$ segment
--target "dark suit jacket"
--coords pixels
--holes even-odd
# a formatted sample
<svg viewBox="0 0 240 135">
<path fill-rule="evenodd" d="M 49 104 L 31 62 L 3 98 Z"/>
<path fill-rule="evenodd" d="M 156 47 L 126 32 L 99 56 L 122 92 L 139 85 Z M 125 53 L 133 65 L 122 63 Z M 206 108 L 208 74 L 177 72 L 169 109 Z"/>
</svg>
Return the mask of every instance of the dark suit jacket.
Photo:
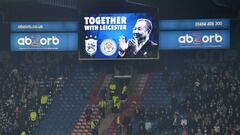
<svg viewBox="0 0 240 135">
<path fill-rule="evenodd" d="M 127 50 L 125 51 L 125 55 L 121 58 L 157 58 L 158 54 L 158 45 L 155 43 L 149 40 L 145 43 L 145 45 L 136 53 L 138 54 L 134 54 L 135 48 L 135 46 L 129 46 Z"/>
</svg>

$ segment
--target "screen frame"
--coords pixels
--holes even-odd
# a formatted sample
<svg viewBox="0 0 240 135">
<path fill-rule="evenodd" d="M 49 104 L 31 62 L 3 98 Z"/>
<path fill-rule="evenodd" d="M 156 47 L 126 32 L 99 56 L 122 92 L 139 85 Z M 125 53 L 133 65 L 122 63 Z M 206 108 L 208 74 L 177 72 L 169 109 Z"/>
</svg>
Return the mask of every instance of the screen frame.
<svg viewBox="0 0 240 135">
<path fill-rule="evenodd" d="M 108 60 L 113 61 L 118 60 L 116 61 L 127 60 L 158 60 L 160 59 L 159 44 L 159 28 L 158 26 L 155 28 L 153 29 L 156 29 L 156 35 L 158 47 L 157 56 L 156 58 L 82 58 L 81 55 L 81 43 L 83 46 L 85 42 L 84 40 L 84 36 L 85 32 L 84 27 L 84 19 L 82 19 L 86 16 L 89 16 L 93 14 L 113 14 L 136 13 L 146 13 L 153 14 L 156 19 L 156 24 L 158 25 L 159 23 L 159 9 L 149 9 L 151 10 L 144 9 L 146 10 L 141 9 L 136 11 L 130 10 L 128 12 L 116 11 L 111 12 L 107 11 L 93 12 L 84 13 L 79 15 L 80 20 L 79 21 L 79 45 L 78 60 L 82 60 L 86 61 L 88 60 L 92 61 L 97 60 L 103 61 L 105 60 L 110 61 Z"/>
</svg>

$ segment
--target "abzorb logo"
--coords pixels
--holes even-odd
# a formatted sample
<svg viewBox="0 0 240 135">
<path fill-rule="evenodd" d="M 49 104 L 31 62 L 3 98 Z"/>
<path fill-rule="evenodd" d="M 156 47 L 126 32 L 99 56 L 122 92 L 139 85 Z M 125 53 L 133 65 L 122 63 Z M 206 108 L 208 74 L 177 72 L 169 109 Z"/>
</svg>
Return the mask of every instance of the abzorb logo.
<svg viewBox="0 0 240 135">
<path fill-rule="evenodd" d="M 193 45 L 202 44 L 210 44 L 212 43 L 219 44 L 223 42 L 223 36 L 217 33 L 210 35 L 204 35 L 201 33 L 193 33 L 192 35 L 188 34 L 184 35 L 185 36 L 181 36 L 178 38 L 178 42 L 181 44 L 195 44 Z"/>
<path fill-rule="evenodd" d="M 53 45 L 59 45 L 60 41 L 59 38 L 55 37 L 57 36 L 46 37 L 42 37 L 39 35 L 33 35 L 30 37 L 31 36 L 26 36 L 18 38 L 17 41 L 18 45 L 25 46 L 25 45 L 30 46 L 38 46 Z"/>
</svg>

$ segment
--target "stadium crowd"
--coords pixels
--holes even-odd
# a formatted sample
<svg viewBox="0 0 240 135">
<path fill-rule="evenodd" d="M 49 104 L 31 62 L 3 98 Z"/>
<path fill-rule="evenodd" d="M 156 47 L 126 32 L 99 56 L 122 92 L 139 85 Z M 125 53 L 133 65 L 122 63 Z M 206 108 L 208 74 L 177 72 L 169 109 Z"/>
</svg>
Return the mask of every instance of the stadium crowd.
<svg viewBox="0 0 240 135">
<path fill-rule="evenodd" d="M 162 105 L 159 107 L 154 105 L 148 106 L 141 105 L 136 108 L 135 113 L 135 120 L 138 124 L 138 135 L 149 135 L 156 134 L 156 129 L 160 130 L 161 134 L 168 135 L 168 134 L 179 135 L 236 135 L 240 134 L 240 118 L 239 114 L 240 112 L 239 108 L 240 96 L 240 68 L 239 63 L 229 62 L 231 63 L 225 63 L 213 65 L 209 64 L 200 64 L 196 65 L 192 64 L 188 65 L 182 73 L 180 77 L 174 79 L 169 76 L 165 78 L 168 84 L 172 84 L 167 88 L 171 91 L 175 89 L 182 90 L 185 96 L 180 100 L 173 95 L 169 106 Z M 169 74 L 166 71 L 165 74 Z"/>
<path fill-rule="evenodd" d="M 205 134 L 209 135 L 213 134 L 220 135 L 232 135 L 239 134 L 240 130 L 238 129 L 240 128 L 239 105 L 238 104 L 240 100 L 240 72 L 239 63 L 236 62 L 224 63 L 217 65 L 205 65 L 197 65 L 189 67 L 188 72 L 185 72 L 184 79 L 184 85 L 186 82 L 194 85 L 184 88 L 186 94 L 188 93 L 185 100 L 182 104 L 180 108 L 182 112 L 186 112 L 190 115 L 189 122 L 189 129 L 191 134 L 195 133 L 199 134 Z"/>
<path fill-rule="evenodd" d="M 170 71 L 166 70 L 163 73 L 163 77 L 168 85 L 169 94 L 172 91 L 183 93 L 181 99 L 172 94 L 172 98 L 170 102 L 170 106 L 163 105 L 157 106 L 153 104 L 150 106 L 138 105 L 135 110 L 134 119 L 126 115 L 123 119 L 122 124 L 127 135 L 131 135 L 135 133 L 138 135 L 155 135 L 158 131 L 165 135 L 236 135 L 240 134 L 240 112 L 238 103 L 240 102 L 240 64 L 237 62 L 228 62 L 230 63 L 210 64 L 188 64 L 177 78 L 170 75 Z M 56 91 L 56 82 L 59 78 L 64 79 L 71 70 L 72 65 L 65 64 L 63 70 L 55 70 L 60 65 L 38 65 L 22 63 L 18 64 L 7 63 L 9 64 L 0 64 L 0 135 L 28 135 L 37 126 L 39 121 L 46 111 L 50 97 L 55 95 Z M 99 95 L 100 99 L 98 105 L 102 119 L 106 117 L 106 111 L 109 100 L 111 104 L 112 113 L 119 114 L 121 107 L 128 99 L 128 89 L 127 85 L 123 84 L 118 88 L 116 82 L 112 81 L 107 88 L 100 91 Z M 90 129 L 95 134 L 97 128 L 95 122 L 91 120 L 92 111 L 89 107 L 86 112 L 88 121 L 92 122 Z M 136 129 L 134 123 L 138 124 Z M 137 134 L 135 131 L 137 129 Z"/>
<path fill-rule="evenodd" d="M 70 66 L 66 66 L 63 70 L 56 70 L 56 68 L 60 66 L 57 64 L 51 64 L 47 63 L 43 64 L 30 64 L 22 61 L 17 63 L 7 62 L 9 63 L 0 63 L 0 125 L 0 135 L 27 135 L 31 133 L 38 124 L 39 120 L 43 117 L 46 111 L 49 101 L 50 97 L 56 93 L 58 82 L 62 80 L 68 70 L 65 68 L 70 68 Z"/>
</svg>

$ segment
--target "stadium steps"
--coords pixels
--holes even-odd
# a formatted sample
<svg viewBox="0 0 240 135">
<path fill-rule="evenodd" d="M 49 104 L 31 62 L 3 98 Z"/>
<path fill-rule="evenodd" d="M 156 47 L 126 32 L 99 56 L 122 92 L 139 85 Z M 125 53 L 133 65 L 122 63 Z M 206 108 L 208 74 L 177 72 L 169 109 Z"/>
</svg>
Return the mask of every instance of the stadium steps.
<svg viewBox="0 0 240 135">
<path fill-rule="evenodd" d="M 102 77 L 103 76 L 95 73 L 84 72 L 84 73 L 79 69 L 81 68 L 76 68 L 76 70 L 72 72 L 67 81 L 66 81 L 62 91 L 61 91 L 55 96 L 51 105 L 50 105 L 45 117 L 40 122 L 40 124 L 35 131 L 35 135 L 67 135 L 71 134 L 71 132 L 77 119 L 79 119 L 79 115 L 84 109 L 84 107 L 88 100 L 90 94 L 90 90 L 94 89 L 94 85 L 97 81 L 97 79 Z"/>
<path fill-rule="evenodd" d="M 99 127 L 99 135 L 108 135 L 108 130 L 110 129 L 108 129 L 111 125 L 113 120 L 115 119 L 116 115 L 117 114 L 110 113 L 106 115 L 106 118 L 101 120 Z"/>
<path fill-rule="evenodd" d="M 107 106 L 105 119 L 101 119 L 99 124 L 98 131 L 99 129 L 99 134 L 102 135 L 108 134 L 107 133 L 107 129 L 108 131 L 107 127 L 108 128 L 115 117 L 115 115 L 111 113 L 110 112 L 111 107 L 109 107 L 109 103 L 108 101 L 108 106 Z M 112 80 L 113 80 L 113 75 L 111 74 L 109 74 L 105 76 L 105 79 L 102 85 L 101 90 L 104 89 L 106 89 L 109 85 Z M 102 96 L 99 94 L 101 94 L 99 90 L 98 97 Z"/>
<path fill-rule="evenodd" d="M 109 81 L 109 80 L 108 76 L 102 75 L 98 80 L 95 86 L 90 95 L 87 106 L 85 106 L 83 113 L 81 115 L 79 120 L 75 125 L 71 133 L 71 135 L 91 135 L 90 124 L 91 123 L 86 121 L 86 117 L 84 112 L 86 111 L 88 105 L 92 110 L 93 112 L 93 119 L 98 125 L 101 119 L 101 116 L 100 116 L 98 108 L 98 104 L 99 100 L 98 95 L 100 89 L 99 88 L 103 87 L 103 83 L 104 84 Z"/>
<path fill-rule="evenodd" d="M 80 117 L 80 119 L 75 125 L 73 130 L 72 131 L 71 135 L 91 135 L 90 122 L 91 121 L 86 121 L 85 113 L 82 113 Z M 98 106 L 95 104 L 89 104 L 86 106 L 88 106 L 92 109 L 93 113 L 92 117 L 94 121 L 98 124 L 101 118 L 98 110 Z M 84 111 L 85 112 L 87 108 L 85 108 Z"/>
<path fill-rule="evenodd" d="M 112 74 L 108 74 L 106 75 L 105 76 L 105 77 L 101 87 L 99 91 L 98 92 L 98 97 L 100 97 L 100 90 L 105 89 L 108 87 L 110 83 L 113 79 L 113 75 Z"/>
<path fill-rule="evenodd" d="M 144 93 L 146 93 L 146 85 L 149 80 L 150 79 L 148 74 L 141 74 L 137 76 L 132 80 L 131 79 L 129 90 L 128 99 L 127 103 L 122 105 L 121 108 L 120 117 L 122 118 L 127 115 L 131 118 L 133 117 L 135 109 L 141 103 L 143 99 Z M 108 134 L 106 135 L 116 135 L 116 125 L 117 117 L 115 117 L 111 124 L 111 126 L 109 127 Z"/>
</svg>

